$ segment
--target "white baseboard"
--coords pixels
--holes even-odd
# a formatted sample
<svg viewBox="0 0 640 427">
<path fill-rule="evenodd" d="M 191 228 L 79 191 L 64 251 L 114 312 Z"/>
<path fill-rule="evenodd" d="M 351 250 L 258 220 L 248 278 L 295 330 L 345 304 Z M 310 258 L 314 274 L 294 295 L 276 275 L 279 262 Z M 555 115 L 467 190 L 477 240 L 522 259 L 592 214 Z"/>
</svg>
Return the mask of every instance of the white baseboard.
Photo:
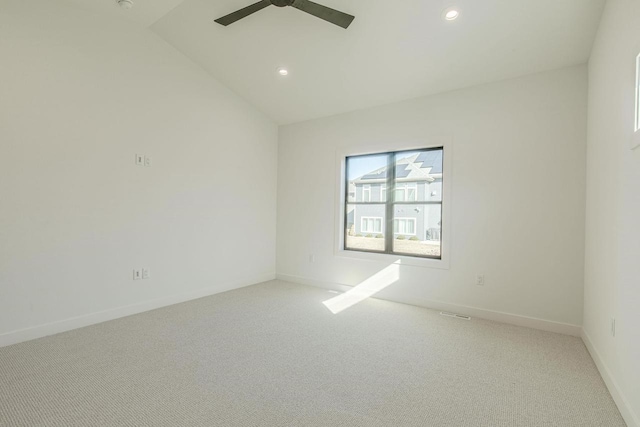
<svg viewBox="0 0 640 427">
<path fill-rule="evenodd" d="M 134 304 L 75 317 L 0 334 L 0 347 L 11 345 L 83 327 L 140 313 L 167 306 L 192 300 L 272 280 L 276 277 L 276 273 L 267 273 L 239 280 L 221 285 L 155 299 Z"/>
<path fill-rule="evenodd" d="M 597 367 L 608 389 L 622 416 L 629 427 L 640 427 L 640 417 L 635 413 L 625 397 L 607 366 L 591 340 L 587 332 L 583 328 L 582 335 L 582 339 Z"/>
<path fill-rule="evenodd" d="M 526 327 L 574 336 L 580 337 L 582 329 L 581 326 L 508 313 L 467 306 L 448 303 L 418 298 L 399 299 L 382 296 L 379 299 L 419 306 L 432 309 L 457 313 L 473 317 Z M 352 286 L 336 283 L 321 281 L 314 279 L 292 275 L 279 273 L 276 277 L 280 280 L 345 292 L 352 288 Z"/>
</svg>

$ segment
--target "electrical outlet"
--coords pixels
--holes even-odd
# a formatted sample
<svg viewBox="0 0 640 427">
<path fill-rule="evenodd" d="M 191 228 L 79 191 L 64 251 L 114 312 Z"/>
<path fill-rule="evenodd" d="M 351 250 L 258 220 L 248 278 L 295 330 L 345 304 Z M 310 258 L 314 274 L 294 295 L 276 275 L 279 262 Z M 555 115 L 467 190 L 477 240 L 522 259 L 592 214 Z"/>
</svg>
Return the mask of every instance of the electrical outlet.
<svg viewBox="0 0 640 427">
<path fill-rule="evenodd" d="M 485 279 L 484 275 L 477 275 L 476 280 L 476 285 L 480 286 L 484 286 L 485 284 Z"/>
<path fill-rule="evenodd" d="M 610 321 L 610 332 L 612 337 L 615 337 L 616 331 L 616 322 L 615 318 L 611 318 Z"/>
<path fill-rule="evenodd" d="M 141 166 L 145 164 L 145 156 L 142 154 L 136 154 L 135 160 L 136 164 L 137 165 Z"/>
<path fill-rule="evenodd" d="M 315 261 L 315 257 L 312 253 L 310 256 L 309 254 L 309 261 L 310 263 L 314 263 Z"/>
<path fill-rule="evenodd" d="M 149 279 L 151 277 L 150 274 L 150 269 L 146 268 L 143 268 L 142 271 L 142 279 Z"/>
<path fill-rule="evenodd" d="M 144 159 L 144 166 L 149 167 L 151 167 L 153 162 L 153 161 L 152 157 L 145 156 Z"/>
<path fill-rule="evenodd" d="M 138 280 L 142 279 L 142 270 L 140 269 L 134 269 L 133 272 L 133 280 Z"/>
</svg>

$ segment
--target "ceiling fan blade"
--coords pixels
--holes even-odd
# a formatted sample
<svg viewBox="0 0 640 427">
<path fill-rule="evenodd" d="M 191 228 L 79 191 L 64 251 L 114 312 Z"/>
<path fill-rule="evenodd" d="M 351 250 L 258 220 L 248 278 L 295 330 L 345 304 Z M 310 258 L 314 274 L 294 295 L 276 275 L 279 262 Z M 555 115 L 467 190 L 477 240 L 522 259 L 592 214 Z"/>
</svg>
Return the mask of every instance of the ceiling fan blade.
<svg viewBox="0 0 640 427">
<path fill-rule="evenodd" d="M 291 6 L 317 17 L 346 29 L 356 17 L 350 15 L 313 2 L 308 0 L 294 0 Z"/>
<path fill-rule="evenodd" d="M 224 26 L 230 25 L 235 22 L 252 14 L 261 10 L 266 7 L 271 5 L 271 2 L 268 0 L 263 0 L 249 6 L 217 19 L 214 21 Z"/>
</svg>

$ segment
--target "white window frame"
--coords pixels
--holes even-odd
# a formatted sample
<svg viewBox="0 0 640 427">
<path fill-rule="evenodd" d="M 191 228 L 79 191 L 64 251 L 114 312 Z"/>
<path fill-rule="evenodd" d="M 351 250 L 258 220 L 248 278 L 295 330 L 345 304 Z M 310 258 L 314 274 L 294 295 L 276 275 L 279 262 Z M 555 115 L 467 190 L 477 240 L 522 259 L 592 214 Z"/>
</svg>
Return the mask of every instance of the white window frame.
<svg viewBox="0 0 640 427">
<path fill-rule="evenodd" d="M 417 228 L 417 220 L 416 218 L 404 217 L 395 217 L 394 220 L 394 235 L 399 235 L 416 236 Z M 413 228 L 414 232 L 412 233 L 408 233 L 396 232 L 395 229 L 396 229 L 395 225 L 396 225 L 395 221 L 412 221 L 413 223 Z"/>
<path fill-rule="evenodd" d="M 371 185 L 369 184 L 364 184 L 362 187 L 362 201 L 365 202 L 371 202 Z M 365 198 L 365 190 L 368 195 L 369 196 Z"/>
<path fill-rule="evenodd" d="M 386 197 L 387 189 L 385 184 L 381 184 L 380 189 L 380 201 L 386 201 Z"/>
<path fill-rule="evenodd" d="M 638 54 L 636 58 L 635 89 L 635 105 L 634 128 L 634 132 L 632 135 L 630 142 L 630 149 L 633 150 L 640 146 L 640 54 Z"/>
<path fill-rule="evenodd" d="M 391 263 L 396 263 L 418 267 L 449 270 L 452 249 L 451 232 L 451 203 L 453 191 L 451 183 L 454 179 L 453 172 L 454 145 L 451 137 L 440 137 L 436 138 L 427 138 L 416 141 L 398 141 L 381 144 L 377 143 L 356 144 L 337 148 L 335 160 L 336 173 L 334 208 L 334 256 L 347 259 L 358 260 L 375 263 L 381 267 L 387 266 Z M 370 154 L 386 153 L 391 151 L 416 150 L 438 147 L 444 147 L 442 196 L 441 259 L 424 258 L 401 255 L 344 250 L 345 229 L 345 197 L 346 157 Z"/>
<path fill-rule="evenodd" d="M 361 217 L 361 224 L 360 231 L 361 233 L 382 234 L 384 233 L 384 219 L 381 217 Z M 365 220 L 374 220 L 374 229 L 375 227 L 375 220 L 380 220 L 380 231 L 372 230 L 365 230 L 363 226 Z"/>
</svg>

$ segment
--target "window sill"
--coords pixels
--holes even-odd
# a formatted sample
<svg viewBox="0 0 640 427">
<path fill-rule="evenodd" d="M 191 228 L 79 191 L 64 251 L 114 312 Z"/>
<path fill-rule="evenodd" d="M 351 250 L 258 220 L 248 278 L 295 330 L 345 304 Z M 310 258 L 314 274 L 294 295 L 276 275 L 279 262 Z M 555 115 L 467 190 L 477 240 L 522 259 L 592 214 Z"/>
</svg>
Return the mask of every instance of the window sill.
<svg viewBox="0 0 640 427">
<path fill-rule="evenodd" d="M 396 263 L 403 265 L 426 268 L 443 269 L 449 270 L 449 261 L 444 256 L 442 259 L 424 258 L 400 255 L 355 251 L 342 249 L 335 252 L 336 257 L 361 260 L 373 262 L 389 264 Z"/>
</svg>

